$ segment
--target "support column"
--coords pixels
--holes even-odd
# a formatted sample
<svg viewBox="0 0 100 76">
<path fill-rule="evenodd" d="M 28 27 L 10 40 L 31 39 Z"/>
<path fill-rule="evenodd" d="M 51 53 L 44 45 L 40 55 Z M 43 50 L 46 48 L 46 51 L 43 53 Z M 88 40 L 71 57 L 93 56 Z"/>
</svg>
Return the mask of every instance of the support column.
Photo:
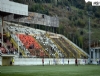
<svg viewBox="0 0 100 76">
<path fill-rule="evenodd" d="M 2 18 L 2 47 L 3 45 L 3 16 Z"/>
<path fill-rule="evenodd" d="M 99 60 L 100 58 L 100 48 L 99 50 Z"/>
<path fill-rule="evenodd" d="M 20 42 L 19 35 L 19 18 L 18 20 L 18 34 L 17 32 L 18 36 L 18 58 L 19 56 L 19 40 Z"/>
<path fill-rule="evenodd" d="M 91 51 L 90 56 L 92 60 L 93 58 L 93 49 L 91 49 Z"/>
<path fill-rule="evenodd" d="M 97 59 L 99 59 L 99 49 L 97 49 Z"/>
<path fill-rule="evenodd" d="M 94 49 L 91 48 L 90 53 L 90 59 L 93 59 L 93 53 Z"/>
<path fill-rule="evenodd" d="M 93 49 L 93 58 L 95 61 L 95 49 Z"/>
</svg>

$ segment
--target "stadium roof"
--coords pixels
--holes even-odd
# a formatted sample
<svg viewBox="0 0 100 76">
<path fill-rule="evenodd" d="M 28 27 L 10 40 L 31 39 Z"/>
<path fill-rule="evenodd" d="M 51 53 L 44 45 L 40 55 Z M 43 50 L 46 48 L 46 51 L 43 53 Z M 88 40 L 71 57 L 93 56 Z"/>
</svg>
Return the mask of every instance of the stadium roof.
<svg viewBox="0 0 100 76">
<path fill-rule="evenodd" d="M 36 24 L 48 26 L 55 27 L 59 27 L 59 18 L 56 16 L 52 16 L 54 17 L 43 14 L 34 12 L 28 12 L 28 16 L 26 17 L 20 18 L 19 21 L 20 23 L 25 23 L 32 24 Z M 10 15 L 6 17 L 5 16 L 4 20 L 15 21 L 13 22 L 18 22 L 18 20 L 14 19 L 13 16 L 14 15 Z M 18 16 L 17 15 L 17 17 L 18 17 Z"/>
<path fill-rule="evenodd" d="M 12 14 L 14 14 L 14 18 L 17 18 L 23 16 L 28 16 L 28 5 L 18 3 L 7 0 L 0 0 L 0 16 L 4 16 L 2 17 Z"/>
<path fill-rule="evenodd" d="M 14 57 L 15 55 L 6 54 L 2 54 L 1 57 Z"/>
</svg>

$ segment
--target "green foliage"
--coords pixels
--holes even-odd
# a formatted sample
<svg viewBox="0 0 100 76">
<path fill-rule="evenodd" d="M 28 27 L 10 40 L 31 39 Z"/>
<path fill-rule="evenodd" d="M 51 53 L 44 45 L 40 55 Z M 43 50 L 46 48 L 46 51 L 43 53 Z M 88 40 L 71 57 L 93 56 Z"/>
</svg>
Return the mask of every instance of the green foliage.
<svg viewBox="0 0 100 76">
<path fill-rule="evenodd" d="M 83 18 L 83 11 L 78 11 L 78 14 L 80 18 Z"/>
<path fill-rule="evenodd" d="M 35 3 L 51 3 L 55 0 L 34 0 Z"/>
<path fill-rule="evenodd" d="M 39 4 L 34 4 L 30 9 L 31 12 L 36 12 L 49 15 L 49 13 L 48 9 L 44 9 L 46 8 Z"/>
<path fill-rule="evenodd" d="M 95 13 L 95 17 L 96 17 L 100 18 L 100 12 L 96 11 Z"/>
<path fill-rule="evenodd" d="M 76 3 L 76 7 L 80 9 L 84 9 L 85 5 L 85 0 L 76 0 L 77 2 Z"/>
<path fill-rule="evenodd" d="M 92 4 L 93 3 L 89 2 L 87 4 L 86 2 L 85 10 L 88 11 L 92 11 Z"/>
<path fill-rule="evenodd" d="M 78 39 L 81 44 L 83 44 L 83 37 L 81 36 L 79 36 Z"/>
<path fill-rule="evenodd" d="M 68 0 L 71 4 L 72 5 L 80 9 L 84 9 L 85 5 L 85 0 Z"/>
<path fill-rule="evenodd" d="M 70 4 L 68 0 L 60 0 L 62 1 L 57 1 L 57 5 L 60 6 L 58 5 L 65 6 L 69 6 L 69 4 Z"/>
<path fill-rule="evenodd" d="M 77 26 L 81 27 L 82 28 L 86 27 L 85 26 L 85 21 L 81 19 L 78 19 L 76 22 Z"/>
<path fill-rule="evenodd" d="M 60 34 L 64 34 L 64 26 L 62 25 L 59 26 Z"/>
<path fill-rule="evenodd" d="M 68 20 L 72 20 L 72 16 L 67 17 L 70 19 Z"/>
</svg>

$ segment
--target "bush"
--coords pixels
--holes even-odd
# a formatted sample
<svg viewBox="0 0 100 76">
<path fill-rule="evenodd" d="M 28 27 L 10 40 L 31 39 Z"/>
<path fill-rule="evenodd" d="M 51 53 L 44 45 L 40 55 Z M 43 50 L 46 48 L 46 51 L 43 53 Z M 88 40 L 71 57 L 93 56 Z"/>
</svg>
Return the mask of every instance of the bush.
<svg viewBox="0 0 100 76">
<path fill-rule="evenodd" d="M 77 26 L 81 27 L 81 28 L 85 27 L 85 21 L 81 19 L 78 19 L 77 22 Z"/>
</svg>

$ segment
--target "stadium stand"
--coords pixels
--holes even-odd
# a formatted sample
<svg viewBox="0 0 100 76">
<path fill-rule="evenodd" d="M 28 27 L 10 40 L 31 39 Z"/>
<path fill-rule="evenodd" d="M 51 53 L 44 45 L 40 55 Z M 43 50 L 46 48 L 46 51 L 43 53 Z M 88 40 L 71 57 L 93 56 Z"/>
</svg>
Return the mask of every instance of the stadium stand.
<svg viewBox="0 0 100 76">
<path fill-rule="evenodd" d="M 56 44 L 60 47 L 58 48 L 62 48 L 64 54 L 65 52 L 65 56 L 68 58 L 82 58 L 87 57 L 85 53 L 86 52 L 80 51 L 82 50 L 76 47 L 70 42 L 67 41 L 64 37 L 60 35 L 61 36 L 55 36 L 57 37 L 53 36 L 55 35 L 49 34 L 51 38 L 54 42 Z M 67 55 L 66 56 L 66 54 L 67 54 Z"/>
<path fill-rule="evenodd" d="M 55 56 L 57 53 L 58 57 L 62 57 L 63 56 L 59 49 L 57 47 L 50 38 L 47 37 L 45 33 L 43 34 L 42 32 L 41 35 L 36 37 L 36 38 L 45 49 L 50 55 L 52 57 L 57 57 Z"/>
<path fill-rule="evenodd" d="M 4 23 L 8 26 L 5 26 L 5 30 L 9 30 L 8 31 L 10 34 L 12 39 L 16 42 L 13 43 L 17 45 L 17 48 L 19 44 L 19 48 L 23 51 L 24 55 L 27 55 L 29 57 L 44 57 L 45 55 L 45 58 L 47 54 L 48 56 L 46 57 L 57 58 L 63 58 L 61 57 L 69 58 L 73 58 L 78 57 L 76 58 L 81 58 L 87 55 L 82 51 L 78 50 L 80 49 L 75 47 L 77 46 L 75 46 L 67 40 L 62 36 L 58 34 L 48 33 L 47 33 L 44 31 L 28 27 L 12 23 L 6 22 Z"/>
</svg>

